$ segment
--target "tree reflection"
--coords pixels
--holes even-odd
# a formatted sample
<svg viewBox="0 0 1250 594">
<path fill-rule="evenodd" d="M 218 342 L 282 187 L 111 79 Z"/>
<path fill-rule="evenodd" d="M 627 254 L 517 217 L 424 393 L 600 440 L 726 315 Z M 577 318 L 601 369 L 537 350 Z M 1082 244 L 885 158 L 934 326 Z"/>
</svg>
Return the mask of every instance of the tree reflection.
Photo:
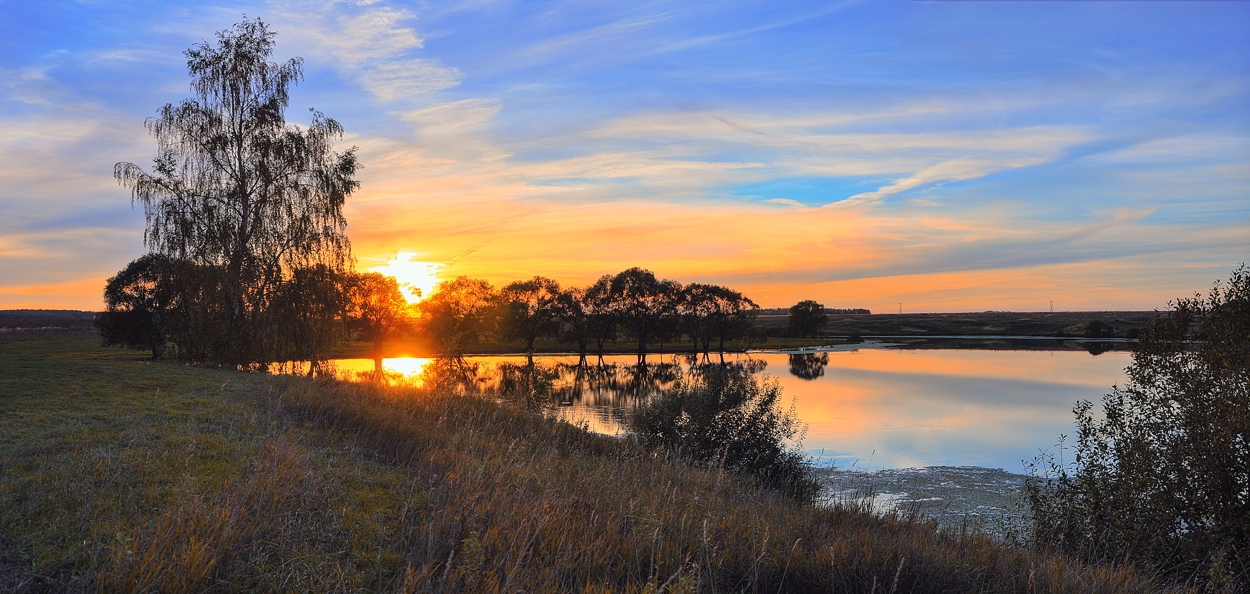
<svg viewBox="0 0 1250 594">
<path fill-rule="evenodd" d="M 1083 343 L 1084 349 L 1092 355 L 1097 356 L 1114 349 L 1116 345 L 1115 343 L 1106 341 L 1098 341 L 1094 342 L 1087 342 Z"/>
<path fill-rule="evenodd" d="M 540 359 L 528 359 L 523 362 L 508 362 L 471 361 L 456 357 L 434 359 L 423 369 L 417 381 L 427 389 L 460 394 L 488 394 L 520 404 L 528 408 L 569 407 L 579 403 L 610 409 L 619 420 L 627 417 L 624 412 L 660 392 L 672 389 L 680 383 L 699 380 L 714 369 L 731 369 L 740 373 L 757 374 L 766 368 L 767 362 L 756 359 L 726 362 L 699 362 L 700 358 L 678 356 L 668 360 L 642 360 L 632 364 L 605 361 L 545 362 Z M 386 380 L 392 379 L 388 372 Z"/>
<path fill-rule="evenodd" d="M 419 377 L 420 382 L 425 388 L 435 391 L 458 394 L 476 394 L 481 392 L 481 384 L 484 380 L 480 376 L 481 363 L 468 361 L 462 357 L 440 357 L 432 360 L 422 371 Z"/>
<path fill-rule="evenodd" d="M 820 352 L 822 353 L 813 353 L 795 354 L 789 355 L 789 359 L 790 373 L 796 377 L 809 381 L 814 380 L 824 375 L 824 368 L 829 364 L 829 358 L 828 353 Z"/>
<path fill-rule="evenodd" d="M 552 402 L 552 397 L 557 391 L 555 387 L 561 373 L 555 365 L 536 364 L 532 358 L 527 358 L 527 364 L 502 363 L 497 366 L 497 383 L 495 387 L 499 395 L 510 398 L 530 408 L 539 408 Z"/>
</svg>

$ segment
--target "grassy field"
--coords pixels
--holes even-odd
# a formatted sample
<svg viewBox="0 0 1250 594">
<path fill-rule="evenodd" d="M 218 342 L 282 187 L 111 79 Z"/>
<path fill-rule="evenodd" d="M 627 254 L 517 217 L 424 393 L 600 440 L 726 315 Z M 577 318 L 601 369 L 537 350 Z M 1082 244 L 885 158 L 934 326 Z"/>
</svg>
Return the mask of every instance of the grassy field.
<svg viewBox="0 0 1250 594">
<path fill-rule="evenodd" d="M 1138 592 L 1163 590 L 1126 567 L 1093 567 L 969 534 L 938 533 L 931 524 L 870 516 L 854 509 L 801 505 L 714 469 L 694 468 L 616 439 L 596 435 L 496 402 L 363 384 L 344 384 L 148 362 L 140 352 L 101 349 L 91 336 L 27 336 L 0 340 L 0 591 L 264 591 L 539 592 Z"/>
</svg>

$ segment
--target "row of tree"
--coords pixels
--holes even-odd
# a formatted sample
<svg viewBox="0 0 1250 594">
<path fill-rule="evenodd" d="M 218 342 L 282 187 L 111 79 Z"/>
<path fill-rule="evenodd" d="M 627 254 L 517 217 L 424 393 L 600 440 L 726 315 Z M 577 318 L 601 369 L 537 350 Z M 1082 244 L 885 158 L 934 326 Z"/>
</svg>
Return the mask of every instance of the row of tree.
<svg viewBox="0 0 1250 594">
<path fill-rule="evenodd" d="M 384 338 L 406 323 L 406 303 L 394 278 L 379 274 L 338 271 L 321 264 L 295 270 L 266 287 L 264 307 L 254 306 L 239 310 L 226 281 L 230 272 L 222 268 L 158 254 L 148 254 L 134 261 L 107 282 L 105 290 L 106 310 L 95 316 L 105 344 L 150 350 L 154 359 L 169 353 L 182 359 L 250 367 L 264 367 L 273 362 L 308 361 L 314 364 L 329 358 L 335 346 L 352 339 L 373 341 L 377 350 Z"/>
<path fill-rule="evenodd" d="M 752 336 L 758 306 L 743 294 L 723 286 L 698 283 L 683 285 L 675 281 L 658 279 L 651 271 L 635 267 L 613 275 L 605 275 L 587 287 L 562 288 L 557 281 L 540 276 L 511 283 L 496 292 L 485 280 L 462 277 L 441 284 L 436 292 L 419 305 L 423 329 L 444 353 L 460 353 L 489 336 L 524 342 L 526 352 L 532 352 L 537 338 L 550 337 L 576 344 L 580 354 L 603 351 L 606 342 L 626 338 L 633 341 L 639 353 L 646 353 L 650 345 L 687 337 L 693 351 L 723 350 L 726 342 Z"/>
<path fill-rule="evenodd" d="M 653 273 L 638 267 L 603 277 L 589 287 L 564 289 L 557 281 L 540 276 L 495 289 L 485 280 L 462 277 L 440 284 L 439 289 L 415 308 L 408 306 L 395 279 L 376 273 L 339 272 L 325 266 L 301 267 L 269 289 L 267 307 L 248 312 L 247 327 L 264 331 L 241 342 L 230 294 L 222 280 L 225 270 L 153 253 L 137 259 L 106 283 L 107 310 L 96 318 L 106 343 L 151 350 L 155 359 L 171 348 L 177 357 L 239 365 L 262 365 L 285 361 L 320 361 L 328 358 L 334 347 L 346 340 L 371 341 L 377 355 L 387 337 L 415 330 L 427 335 L 443 353 L 460 353 L 489 339 L 523 342 L 525 350 L 532 353 L 536 339 L 548 337 L 576 344 L 580 353 L 603 352 L 606 342 L 629 337 L 643 354 L 651 344 L 688 337 L 693 351 L 723 350 L 727 341 L 753 336 L 753 323 L 758 306 L 741 293 L 722 286 L 657 279 Z"/>
<path fill-rule="evenodd" d="M 656 345 L 688 340 L 690 352 L 724 351 L 727 342 L 763 338 L 754 323 L 760 308 L 747 296 L 725 286 L 658 279 L 652 272 L 638 267 L 603 276 L 588 287 L 563 287 L 555 280 L 540 276 L 494 288 L 486 280 L 463 277 L 441 283 L 436 292 L 416 306 L 408 305 L 395 278 L 376 273 L 356 273 L 319 265 L 297 269 L 268 288 L 266 306 L 235 314 L 222 267 L 203 264 L 152 253 L 134 261 L 106 283 L 106 310 L 95 319 L 106 344 L 151 350 L 154 359 L 168 354 L 188 360 L 257 367 L 289 361 L 323 362 L 342 342 L 369 342 L 380 357 L 384 341 L 399 336 L 423 335 L 442 353 L 459 354 L 490 341 L 523 345 L 525 352 L 533 352 L 537 340 L 547 338 L 574 346 L 580 354 L 603 353 L 607 343 L 629 340 L 640 354 Z M 792 305 L 787 330 L 791 336 L 815 336 L 827 320 L 820 304 L 809 300 Z"/>
<path fill-rule="evenodd" d="M 108 308 L 97 319 L 106 343 L 146 348 L 158 357 L 171 347 L 180 358 L 261 369 L 274 362 L 323 360 L 339 342 L 351 337 L 375 342 L 375 347 L 412 317 L 393 280 L 378 274 L 355 274 L 342 206 L 358 186 L 356 148 L 337 153 L 332 145 L 344 134 L 339 123 L 312 109 L 312 122 L 301 127 L 285 122 L 290 87 L 302 78 L 301 59 L 273 62 L 274 33 L 256 19 L 218 33 L 217 44 L 203 43 L 185 52 L 193 97 L 163 107 L 146 125 L 157 142 L 157 154 L 149 170 L 128 162 L 116 163 L 115 176 L 145 210 L 144 242 L 150 251 L 109 280 L 105 295 Z M 583 288 L 563 289 L 555 281 L 541 277 L 509 284 L 497 292 L 484 280 L 463 278 L 447 282 L 421 304 L 417 317 L 440 350 L 456 354 L 488 337 L 523 341 L 528 352 L 539 337 L 554 336 L 576 343 L 581 352 L 603 351 L 604 342 L 628 336 L 644 354 L 650 345 L 687 336 L 695 350 L 723 349 L 726 341 L 751 335 L 757 305 L 741 294 L 726 287 L 658 279 L 649 271 L 633 267 Z M 825 316 L 821 305 L 804 301 L 792 312 L 793 332 L 803 337 L 818 331 Z"/>
</svg>

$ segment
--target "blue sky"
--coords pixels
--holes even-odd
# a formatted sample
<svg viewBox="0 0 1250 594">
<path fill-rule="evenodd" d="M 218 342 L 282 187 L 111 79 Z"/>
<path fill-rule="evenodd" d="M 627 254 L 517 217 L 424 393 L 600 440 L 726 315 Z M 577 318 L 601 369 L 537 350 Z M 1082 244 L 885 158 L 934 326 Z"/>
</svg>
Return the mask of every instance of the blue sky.
<svg viewBox="0 0 1250 594">
<path fill-rule="evenodd" d="M 1210 285 L 1250 254 L 1250 3 L 1213 1 L 1075 2 L 1015 1 L 699 2 L 196 2 L 0 2 L 0 255 L 0 307 L 99 308 L 103 280 L 142 253 L 142 214 L 111 176 L 115 161 L 149 164 L 156 146 L 141 124 L 162 105 L 189 95 L 183 50 L 244 18 L 261 18 L 277 32 L 277 58 L 303 56 L 306 79 L 294 90 L 288 120 L 301 124 L 312 106 L 341 122 L 363 157 L 362 188 L 348 203 L 349 233 L 363 268 L 404 250 L 445 267 L 445 275 L 484 276 L 497 284 L 542 273 L 573 285 L 638 264 L 677 280 L 729 283 L 769 307 L 813 297 L 831 306 L 928 311 L 1007 309 L 1149 309 Z"/>
</svg>

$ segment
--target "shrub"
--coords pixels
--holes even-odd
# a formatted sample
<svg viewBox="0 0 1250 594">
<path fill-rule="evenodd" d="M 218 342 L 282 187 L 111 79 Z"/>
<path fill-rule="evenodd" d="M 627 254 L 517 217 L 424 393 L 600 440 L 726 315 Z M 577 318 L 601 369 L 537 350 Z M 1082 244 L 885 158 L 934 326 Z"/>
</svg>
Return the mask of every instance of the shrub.
<svg viewBox="0 0 1250 594">
<path fill-rule="evenodd" d="M 658 394 L 635 411 L 632 423 L 637 436 L 645 445 L 664 447 L 698 463 L 717 464 L 736 472 L 753 476 L 765 484 L 802 500 L 812 500 L 820 488 L 810 473 L 810 464 L 798 445 L 805 430 L 792 407 L 783 410 L 780 405 L 781 389 L 776 380 L 761 381 L 743 366 L 713 364 L 705 366 L 672 389 Z"/>
<path fill-rule="evenodd" d="M 1114 336 L 1114 328 L 1110 325 L 1100 320 L 1093 320 L 1087 324 L 1083 334 L 1087 338 L 1108 338 Z"/>
<path fill-rule="evenodd" d="M 1099 415 L 1090 401 L 1077 403 L 1076 457 L 1070 466 L 1050 461 L 1049 475 L 1029 483 L 1029 499 L 1033 509 L 1035 536 L 1040 543 L 1097 560 L 1132 560 L 1171 578 L 1205 584 L 1216 589 L 1250 591 L 1250 273 L 1244 265 L 1234 271 L 1226 287 L 1217 283 L 1208 295 L 1176 300 L 1167 314 L 1156 319 L 1144 331 L 1127 371 L 1128 383 L 1104 397 Z"/>
</svg>

